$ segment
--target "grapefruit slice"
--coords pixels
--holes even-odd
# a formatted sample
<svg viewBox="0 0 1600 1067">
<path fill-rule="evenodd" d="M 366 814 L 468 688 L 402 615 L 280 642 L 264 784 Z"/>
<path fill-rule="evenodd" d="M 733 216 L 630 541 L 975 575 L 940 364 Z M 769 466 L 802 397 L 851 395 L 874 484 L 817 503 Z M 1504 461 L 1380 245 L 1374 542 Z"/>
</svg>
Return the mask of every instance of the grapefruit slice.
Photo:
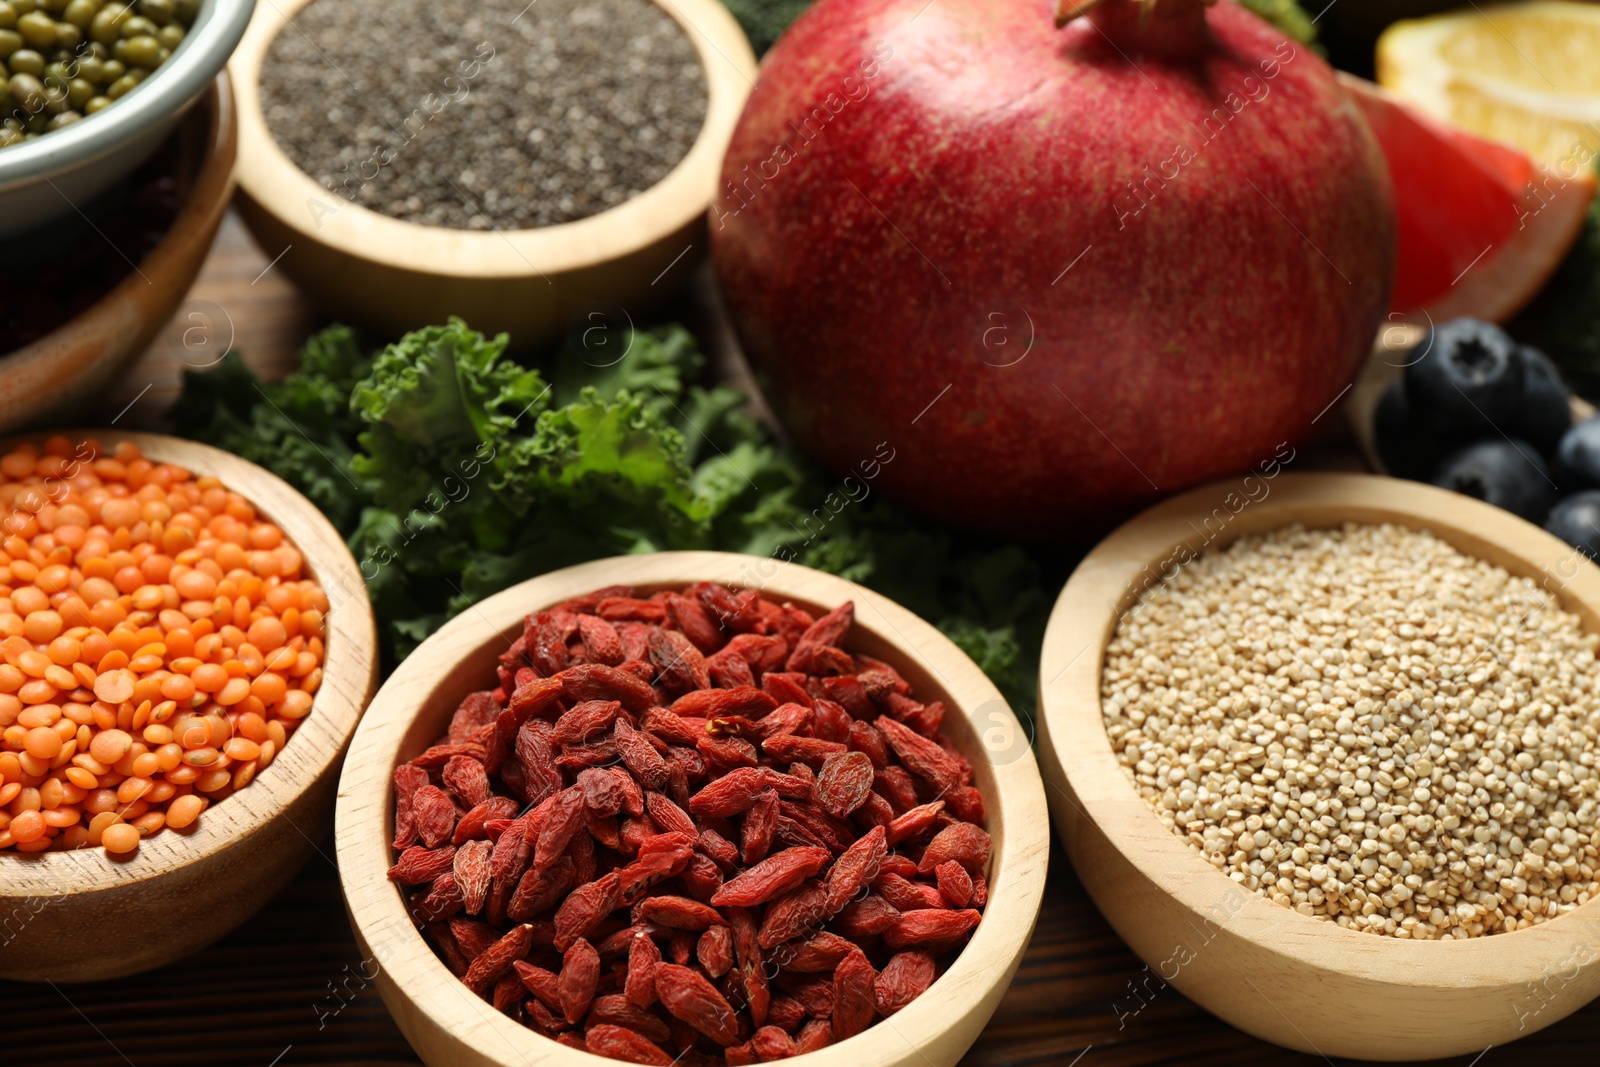
<svg viewBox="0 0 1600 1067">
<path fill-rule="evenodd" d="M 1391 316 L 1428 324 L 1466 315 L 1498 323 L 1508 320 L 1538 293 L 1563 259 L 1582 228 L 1596 183 L 1587 171 L 1564 176 L 1537 164 L 1519 149 L 1474 136 L 1420 113 L 1394 94 L 1366 80 L 1340 74 L 1341 81 L 1363 111 L 1386 156 L 1394 186 L 1399 227 L 1399 258 L 1396 286 L 1391 301 Z"/>
</svg>

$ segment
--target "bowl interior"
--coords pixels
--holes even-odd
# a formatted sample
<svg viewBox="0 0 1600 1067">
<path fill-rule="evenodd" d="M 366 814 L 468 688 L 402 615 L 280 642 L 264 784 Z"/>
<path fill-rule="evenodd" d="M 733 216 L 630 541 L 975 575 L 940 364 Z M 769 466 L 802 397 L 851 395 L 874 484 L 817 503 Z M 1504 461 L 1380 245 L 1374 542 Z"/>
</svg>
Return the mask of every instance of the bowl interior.
<svg viewBox="0 0 1600 1067">
<path fill-rule="evenodd" d="M 856 1063 L 926 1065 L 924 1044 L 941 1042 L 954 1052 L 937 1063 L 954 1063 L 986 1022 L 1026 944 L 1041 896 L 1048 837 L 1042 789 L 1026 735 L 988 679 L 939 632 L 885 599 L 839 579 L 779 563 L 777 580 L 749 581 L 750 558 L 717 553 L 662 553 L 579 565 L 515 587 L 464 613 L 417 650 L 381 691 L 355 741 L 340 790 L 338 841 L 347 902 L 358 932 L 394 984 L 406 1007 L 390 1007 L 404 1021 L 418 1010 L 484 1049 L 483 1064 L 519 1063 L 533 1048 L 557 1061 L 574 1054 L 501 1015 L 463 987 L 409 922 L 399 888 L 384 880 L 393 828 L 392 769 L 438 740 L 465 694 L 494 686 L 496 659 L 519 633 L 522 617 L 571 596 L 619 582 L 647 593 L 704 579 L 759 588 L 767 597 L 824 612 L 851 598 L 858 612 L 846 647 L 891 663 L 911 683 L 919 699 L 946 701 L 945 732 L 973 764 L 975 784 L 986 800 L 986 828 L 994 841 L 988 904 L 973 938 L 925 996 L 843 1046 Z M 403 1025 L 427 1060 L 428 1042 Z M 495 1058 L 497 1048 L 515 1050 L 514 1059 Z M 407 667 L 425 664 L 411 679 Z"/>
</svg>

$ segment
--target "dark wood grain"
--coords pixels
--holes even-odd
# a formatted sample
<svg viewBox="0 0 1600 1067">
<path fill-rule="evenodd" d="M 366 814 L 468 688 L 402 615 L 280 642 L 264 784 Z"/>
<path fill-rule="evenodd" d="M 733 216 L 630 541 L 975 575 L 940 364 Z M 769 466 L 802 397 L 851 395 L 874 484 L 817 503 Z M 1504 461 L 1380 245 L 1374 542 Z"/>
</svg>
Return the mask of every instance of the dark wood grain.
<svg viewBox="0 0 1600 1067">
<path fill-rule="evenodd" d="M 293 882 L 242 929 L 188 960 L 136 978 L 64 987 L 0 982 L 0 1066 L 9 1067 L 286 1067 L 297 1065 L 384 1067 L 418 1063 L 379 1001 L 345 919 L 330 839 Z M 1025 961 L 989 1027 L 964 1062 L 972 1067 L 1135 1067 L 1139 1065 L 1313 1065 L 1335 1061 L 1275 1049 L 1219 1022 L 1150 976 L 1100 917 L 1057 846 L 1040 920 Z M 202 366 L 221 353 L 218 338 L 202 339 L 190 314 L 211 315 L 211 330 L 228 324 L 251 366 L 274 377 L 293 368 L 297 347 L 321 317 L 275 269 L 261 273 L 277 250 L 262 254 L 231 215 L 192 297 L 150 352 L 103 403 L 103 422 L 127 408 L 118 424 L 151 427 L 175 395 L 183 365 Z M 1600 1003 L 1513 1046 L 1447 1062 L 1459 1067 L 1505 1067 L 1532 1062 L 1590 1062 L 1600 1033 Z M 1333 439 L 1307 451 L 1308 466 L 1360 469 L 1349 443 Z M 689 320 L 715 318 L 714 298 L 702 282 L 684 310 Z M 711 343 L 722 374 L 737 380 L 743 372 L 722 343 Z M 0 953 L 6 952 L 7 922 L 26 921 L 26 916 L 0 916 Z M 159 928 L 126 931 L 129 939 L 161 937 Z"/>
</svg>

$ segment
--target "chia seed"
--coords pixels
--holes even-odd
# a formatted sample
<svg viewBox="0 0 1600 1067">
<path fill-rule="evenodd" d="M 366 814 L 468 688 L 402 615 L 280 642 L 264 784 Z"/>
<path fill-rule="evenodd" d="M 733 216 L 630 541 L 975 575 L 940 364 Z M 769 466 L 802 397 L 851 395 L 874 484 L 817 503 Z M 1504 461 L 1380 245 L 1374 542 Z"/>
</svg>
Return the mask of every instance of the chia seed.
<svg viewBox="0 0 1600 1067">
<path fill-rule="evenodd" d="M 266 122 L 278 144 L 302 170 L 342 198 L 404 221 L 462 229 L 524 229 L 575 221 L 619 205 L 657 183 L 689 152 L 708 110 L 706 81 L 693 44 L 674 19 L 650 0 L 361 0 L 317 0 L 298 13 L 270 47 L 260 83 Z"/>
</svg>

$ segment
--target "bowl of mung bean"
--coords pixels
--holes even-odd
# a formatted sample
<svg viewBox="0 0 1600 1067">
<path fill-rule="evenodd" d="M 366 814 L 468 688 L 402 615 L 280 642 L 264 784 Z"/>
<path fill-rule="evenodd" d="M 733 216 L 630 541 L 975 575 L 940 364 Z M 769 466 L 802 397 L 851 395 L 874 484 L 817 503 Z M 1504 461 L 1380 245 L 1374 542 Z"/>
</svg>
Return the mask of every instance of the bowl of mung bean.
<svg viewBox="0 0 1600 1067">
<path fill-rule="evenodd" d="M 22 232 L 73 211 L 134 169 L 158 147 L 193 103 L 209 88 L 243 34 L 255 0 L 0 0 L 0 237 Z"/>
<path fill-rule="evenodd" d="M 506 331 L 517 348 L 535 347 L 566 330 L 639 315 L 689 279 L 706 251 L 705 226 L 722 158 L 757 68 L 747 38 L 719 0 L 288 0 L 259 10 L 230 65 L 240 97 L 240 212 L 264 251 L 326 311 L 387 333 L 400 333 L 456 314 L 489 333 Z"/>
<path fill-rule="evenodd" d="M 360 573 L 341 538 L 313 504 L 268 472 L 218 449 L 161 435 L 76 431 L 0 442 L 0 918 L 6 932 L 0 978 L 31 981 L 92 981 L 141 972 L 186 956 L 244 923 L 314 856 L 331 824 L 339 762 L 377 680 L 375 627 Z"/>
<path fill-rule="evenodd" d="M 1573 548 L 1512 514 L 1440 488 L 1365 475 L 1283 473 L 1274 467 L 1177 496 L 1125 524 L 1085 557 L 1058 600 L 1043 644 L 1038 742 L 1056 825 L 1083 883 L 1114 928 L 1148 964 L 1145 995 L 1170 985 L 1231 1024 L 1268 1041 L 1320 1055 L 1397 1061 L 1472 1054 L 1557 1022 L 1600 993 L 1600 861 L 1594 833 L 1600 810 L 1600 570 Z M 1144 994 L 1113 1005 L 1128 1026 L 1148 999 Z"/>
</svg>

